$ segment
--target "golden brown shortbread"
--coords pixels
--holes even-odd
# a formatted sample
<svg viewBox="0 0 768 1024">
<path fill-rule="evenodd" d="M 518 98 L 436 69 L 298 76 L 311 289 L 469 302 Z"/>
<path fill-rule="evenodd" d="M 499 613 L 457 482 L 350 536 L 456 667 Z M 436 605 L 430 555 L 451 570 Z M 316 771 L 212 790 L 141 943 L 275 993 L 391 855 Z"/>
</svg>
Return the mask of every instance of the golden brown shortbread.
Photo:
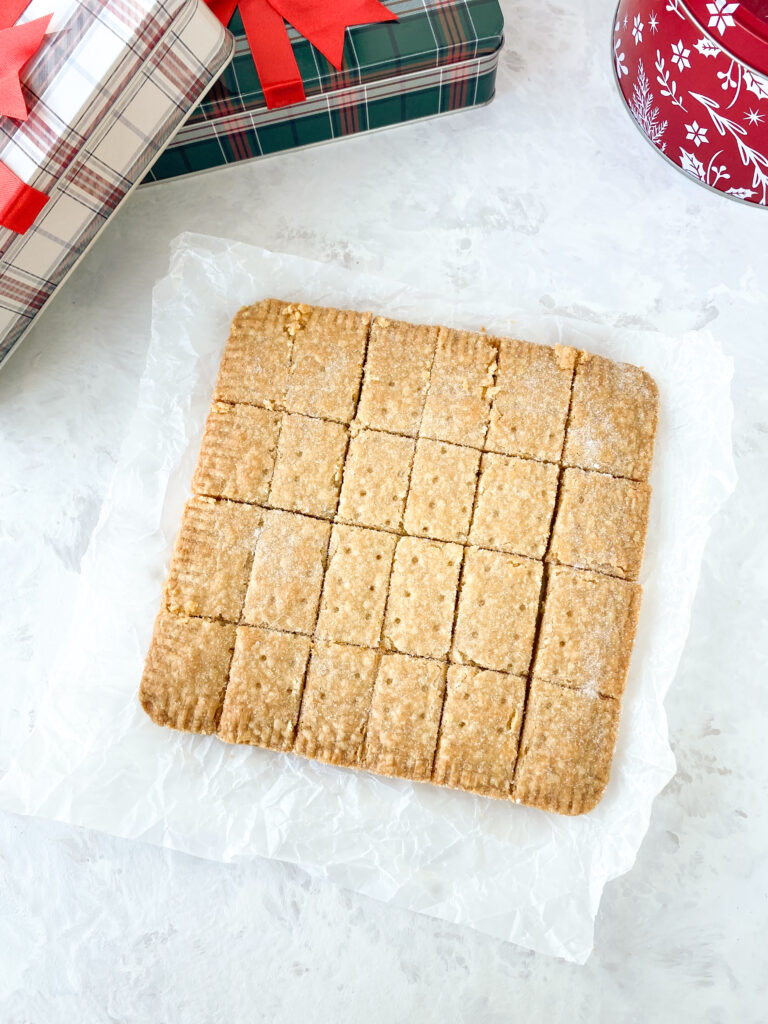
<svg viewBox="0 0 768 1024">
<path fill-rule="evenodd" d="M 591 810 L 607 785 L 640 604 L 640 572 L 648 522 L 649 478 L 658 414 L 657 387 L 643 370 L 576 350 L 270 299 L 238 311 L 227 342 L 192 484 L 194 494 L 184 511 L 140 688 L 141 703 L 156 723 L 387 775 L 436 783 L 569 815 Z"/>
</svg>

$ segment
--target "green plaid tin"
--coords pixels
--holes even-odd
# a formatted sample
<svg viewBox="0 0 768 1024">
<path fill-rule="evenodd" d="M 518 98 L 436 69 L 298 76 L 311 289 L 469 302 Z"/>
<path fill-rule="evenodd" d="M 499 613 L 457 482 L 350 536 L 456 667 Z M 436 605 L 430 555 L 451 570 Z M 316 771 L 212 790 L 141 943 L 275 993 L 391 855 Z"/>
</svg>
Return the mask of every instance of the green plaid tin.
<svg viewBox="0 0 768 1024">
<path fill-rule="evenodd" d="M 305 39 L 292 29 L 288 31 L 303 80 L 306 98 L 302 103 L 268 111 L 237 11 L 228 26 L 237 39 L 233 61 L 151 169 L 144 181 L 159 181 L 232 163 L 324 142 L 355 133 L 370 131 L 487 103 L 493 98 L 497 65 L 503 40 L 503 16 L 497 0 L 390 0 L 387 4 L 399 21 L 359 26 L 347 30 L 342 71 L 338 71 Z"/>
</svg>

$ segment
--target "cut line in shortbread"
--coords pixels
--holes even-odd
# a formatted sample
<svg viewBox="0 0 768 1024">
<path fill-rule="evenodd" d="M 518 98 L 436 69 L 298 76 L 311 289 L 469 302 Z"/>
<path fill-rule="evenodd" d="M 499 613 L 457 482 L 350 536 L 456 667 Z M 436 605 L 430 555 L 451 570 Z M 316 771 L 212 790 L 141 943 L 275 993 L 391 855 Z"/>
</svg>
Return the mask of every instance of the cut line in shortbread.
<svg viewBox="0 0 768 1024">
<path fill-rule="evenodd" d="M 648 522 L 651 466 L 658 414 L 657 386 L 642 369 L 571 349 L 270 299 L 242 309 L 234 319 L 222 360 L 188 501 L 182 517 L 139 692 L 144 709 L 162 725 L 411 780 L 428 781 L 571 815 L 589 811 L 607 786 L 641 599 L 639 577 Z"/>
</svg>

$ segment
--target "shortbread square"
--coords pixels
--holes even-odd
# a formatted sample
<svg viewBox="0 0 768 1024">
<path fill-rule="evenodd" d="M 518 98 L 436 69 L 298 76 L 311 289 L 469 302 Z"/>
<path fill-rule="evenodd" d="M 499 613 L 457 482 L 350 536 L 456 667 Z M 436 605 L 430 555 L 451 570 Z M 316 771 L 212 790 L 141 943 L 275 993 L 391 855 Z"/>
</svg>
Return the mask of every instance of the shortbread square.
<svg viewBox="0 0 768 1024">
<path fill-rule="evenodd" d="M 480 456 L 477 450 L 444 442 L 420 438 L 417 443 L 404 519 L 406 533 L 445 541 L 466 542 L 474 500 Z"/>
<path fill-rule="evenodd" d="M 389 533 L 345 525 L 334 525 L 331 538 L 328 564 L 316 634 L 319 638 L 372 647 L 377 647 L 380 639 L 391 568 L 397 538 Z"/>
<path fill-rule="evenodd" d="M 554 513 L 559 471 L 556 465 L 485 452 L 482 458 L 478 491 L 470 538 L 471 544 L 539 559 L 544 558 Z"/>
<path fill-rule="evenodd" d="M 437 342 L 438 327 L 415 325 L 376 316 L 371 325 L 363 382 L 357 416 L 358 421 L 365 426 L 416 437 L 420 424 L 433 360 Z"/>
<path fill-rule="evenodd" d="M 547 572 L 546 595 L 533 673 L 539 678 L 604 696 L 620 697 L 624 690 L 640 607 L 641 589 L 638 585 L 610 576 L 564 566 L 552 565 Z"/>
<path fill-rule="evenodd" d="M 179 615 L 162 610 L 156 619 L 152 641 L 145 664 L 139 695 L 144 711 L 158 724 L 196 733 L 212 733 L 216 731 L 227 685 L 229 668 L 235 641 L 235 625 Z"/>
<path fill-rule="evenodd" d="M 363 766 L 378 773 L 425 781 L 430 778 L 437 740 L 445 687 L 446 665 L 437 661 L 398 654 L 385 654 L 381 659 L 374 689 L 365 742 Z"/>
<path fill-rule="evenodd" d="M 559 461 L 563 447 L 572 381 L 577 353 L 575 349 L 557 346 L 553 348 L 512 339 L 502 339 L 499 343 L 499 359 L 489 426 L 485 443 L 486 450 L 517 456 L 555 462 Z"/>
<path fill-rule="evenodd" d="M 565 465 L 646 481 L 650 473 L 658 416 L 658 389 L 652 378 L 642 368 L 582 352 L 576 371 L 563 461 Z"/>
<path fill-rule="evenodd" d="M 465 553 L 452 654 L 454 660 L 504 672 L 523 674 L 527 672 L 531 662 L 543 573 L 543 563 L 498 552 L 469 548 Z"/>
<path fill-rule="evenodd" d="M 482 448 L 489 420 L 491 395 L 497 364 L 497 342 L 486 335 L 448 329 L 441 326 L 419 434 L 425 437 Z"/>
<path fill-rule="evenodd" d="M 300 307 L 303 314 L 293 338 L 292 360 L 287 390 L 286 407 L 289 411 L 348 423 L 354 415 L 361 381 L 363 362 L 371 315 L 352 311 L 314 307 Z"/>
<path fill-rule="evenodd" d="M 642 561 L 648 522 L 648 510 L 651 490 L 647 484 L 576 469 L 566 469 L 563 474 L 557 511 L 548 559 L 563 564 L 590 569 L 631 580 L 637 579 Z"/>
<path fill-rule="evenodd" d="M 345 464 L 337 518 L 341 521 L 395 531 L 401 528 L 415 444 L 412 439 L 374 430 L 363 430 L 351 437 Z"/>
<path fill-rule="evenodd" d="M 272 409 L 283 409 L 288 384 L 293 344 L 291 333 L 299 307 L 272 299 L 268 299 L 242 309 L 234 317 L 221 363 L 213 399 L 235 403 L 248 403 Z"/>
<path fill-rule="evenodd" d="M 241 614 L 254 552 L 263 521 L 263 511 L 256 507 L 197 496 L 187 503 L 175 544 L 165 588 L 166 606 L 172 612 L 222 619 L 237 623 Z"/>
<path fill-rule="evenodd" d="M 280 414 L 255 406 L 214 402 L 208 417 L 192 485 L 193 493 L 251 503 L 264 503 L 267 498 L 275 462 L 280 421 Z"/>
<path fill-rule="evenodd" d="M 557 813 L 577 815 L 592 810 L 601 798 L 608 783 L 620 713 L 620 703 L 614 700 L 563 687 L 534 678 L 529 693 L 519 759 L 514 783 L 513 796 L 516 801 Z"/>
<path fill-rule="evenodd" d="M 331 526 L 328 522 L 280 510 L 265 510 L 263 524 L 256 546 L 243 611 L 243 621 L 251 625 L 311 635 L 315 628 L 326 562 Z"/>
<path fill-rule="evenodd" d="M 299 754 L 336 764 L 352 766 L 359 764 L 368 718 L 379 655 L 375 650 L 316 640 L 309 664 L 294 749 Z"/>
<path fill-rule="evenodd" d="M 228 742 L 250 744 L 280 750 L 291 749 L 300 706 L 305 672 L 311 643 L 308 637 L 270 631 L 248 626 L 238 626 L 229 680 L 218 730 L 219 737 Z"/>
<path fill-rule="evenodd" d="M 383 643 L 386 648 L 418 656 L 440 658 L 446 657 L 450 644 L 457 585 L 463 550 L 460 545 L 402 536 L 397 545 L 392 573 L 383 634 Z"/>
<path fill-rule="evenodd" d="M 330 519 L 334 516 L 337 504 L 348 437 L 347 430 L 343 425 L 299 415 L 284 415 L 279 437 L 277 458 L 268 500 L 270 505 L 287 510 L 293 510 Z"/>
<path fill-rule="evenodd" d="M 446 696 L 433 774 L 433 782 L 500 798 L 509 798 L 515 768 L 526 693 L 526 680 L 517 676 L 460 665 L 452 665 L 448 668 Z"/>
</svg>

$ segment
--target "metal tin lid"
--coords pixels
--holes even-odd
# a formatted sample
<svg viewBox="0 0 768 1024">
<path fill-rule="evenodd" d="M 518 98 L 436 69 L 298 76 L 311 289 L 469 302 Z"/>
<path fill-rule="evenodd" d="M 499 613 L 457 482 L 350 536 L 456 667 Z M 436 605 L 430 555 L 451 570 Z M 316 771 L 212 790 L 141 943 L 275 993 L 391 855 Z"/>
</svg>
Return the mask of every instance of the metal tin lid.
<svg viewBox="0 0 768 1024">
<path fill-rule="evenodd" d="M 768 0 L 683 0 L 682 5 L 704 33 L 731 56 L 761 75 L 768 75 Z"/>
</svg>

